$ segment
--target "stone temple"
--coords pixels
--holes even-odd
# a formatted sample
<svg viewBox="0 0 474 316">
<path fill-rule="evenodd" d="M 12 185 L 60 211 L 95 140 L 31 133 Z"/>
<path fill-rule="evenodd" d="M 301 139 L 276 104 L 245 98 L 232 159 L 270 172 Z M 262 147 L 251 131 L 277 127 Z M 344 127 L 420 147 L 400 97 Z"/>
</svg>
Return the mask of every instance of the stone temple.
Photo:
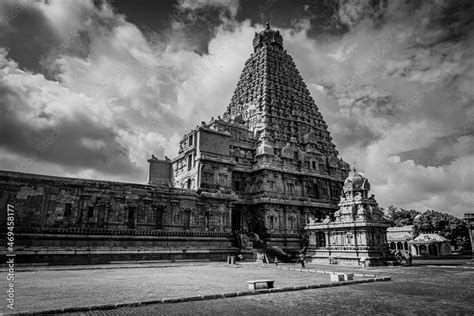
<svg viewBox="0 0 474 316">
<path fill-rule="evenodd" d="M 283 48 L 283 39 L 279 32 L 271 29 L 268 23 L 265 30 L 255 34 L 253 42 L 254 52 L 246 62 L 230 103 L 223 115 L 205 122 L 182 138 L 178 155 L 174 160 L 150 160 L 150 184 L 170 184 L 175 187 L 196 190 L 203 197 L 226 200 L 221 205 L 221 209 L 231 218 L 232 230 L 238 232 L 255 232 L 271 244 L 294 250 L 300 248 L 300 235 L 309 217 L 324 217 L 334 213 L 349 166 L 339 158 L 326 124 L 292 59 Z"/>
<path fill-rule="evenodd" d="M 344 183 L 343 194 L 340 199 L 339 208 L 334 214 L 334 220 L 328 217 L 319 221 L 311 218 L 306 228 L 309 233 L 309 245 L 307 255 L 308 260 L 314 263 L 323 263 L 349 265 L 384 265 L 390 256 L 386 232 L 389 225 L 383 218 L 383 212 L 379 208 L 373 194 L 369 197 L 370 184 L 368 180 L 354 169 Z"/>
<path fill-rule="evenodd" d="M 291 57 L 285 50 L 281 34 L 267 24 L 264 30 L 255 34 L 252 54 L 246 62 L 229 105 L 222 115 L 200 124 L 181 139 L 177 156 L 172 159 L 150 159 L 149 180 L 147 184 L 138 184 L 78 179 L 0 171 L 0 207 L 3 211 L 9 203 L 16 209 L 15 231 L 20 261 L 43 260 L 57 262 L 67 261 L 68 255 L 75 254 L 73 261 L 102 262 L 133 259 L 183 259 L 196 258 L 221 259 L 230 254 L 237 254 L 242 246 L 238 241 L 246 234 L 255 233 L 270 245 L 277 246 L 291 253 L 301 250 L 301 237 L 310 218 L 322 218 L 334 216 L 350 166 L 339 158 L 326 124 Z M 6 219 L 2 216 L 0 226 L 5 231 Z"/>
</svg>

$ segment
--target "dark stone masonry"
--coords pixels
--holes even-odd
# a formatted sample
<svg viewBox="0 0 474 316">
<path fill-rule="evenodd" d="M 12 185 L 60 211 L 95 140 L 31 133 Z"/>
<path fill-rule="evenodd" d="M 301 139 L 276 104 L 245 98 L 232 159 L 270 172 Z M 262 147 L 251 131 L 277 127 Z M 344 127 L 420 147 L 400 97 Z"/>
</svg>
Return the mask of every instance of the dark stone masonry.
<svg viewBox="0 0 474 316">
<path fill-rule="evenodd" d="M 5 210 L 8 203 L 15 207 L 15 249 L 19 256 L 18 261 L 46 261 L 55 262 L 70 261 L 74 263 L 95 263 L 119 260 L 132 260 L 215 259 L 224 259 L 227 255 L 236 253 L 238 249 L 233 247 L 233 237 L 227 212 L 221 210 L 226 201 L 200 198 L 195 191 L 173 188 L 160 188 L 148 185 L 67 178 L 0 171 L 0 207 Z M 4 232 L 6 228 L 6 217 L 2 215 L 0 224 Z M 75 253 L 75 259 L 66 257 Z"/>
</svg>

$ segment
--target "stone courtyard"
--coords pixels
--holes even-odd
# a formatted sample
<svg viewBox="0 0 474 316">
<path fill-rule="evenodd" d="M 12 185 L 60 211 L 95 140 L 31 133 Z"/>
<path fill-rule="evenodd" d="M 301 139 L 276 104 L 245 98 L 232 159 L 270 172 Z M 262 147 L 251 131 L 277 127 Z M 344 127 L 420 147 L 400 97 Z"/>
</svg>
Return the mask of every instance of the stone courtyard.
<svg viewBox="0 0 474 316">
<path fill-rule="evenodd" d="M 415 268 L 395 268 L 390 270 L 394 280 L 389 282 L 371 283 L 351 285 L 321 289 L 317 289 L 224 299 L 213 301 L 204 301 L 154 305 L 106 311 L 88 313 L 87 315 L 168 315 L 273 315 L 472 315 L 474 311 L 474 271 L 460 268 L 425 268 L 421 269 Z"/>
<path fill-rule="evenodd" d="M 364 277 L 390 275 L 393 281 L 353 284 L 323 288 L 185 302 L 136 306 L 76 313 L 70 313 L 76 315 L 184 315 L 196 314 L 215 315 L 264 315 L 273 314 L 282 315 L 337 314 L 456 315 L 472 315 L 474 311 L 474 267 L 467 264 L 460 265 L 460 260 L 417 262 L 412 267 L 346 268 L 323 265 L 307 265 L 309 270 L 342 271 L 351 271 L 357 274 L 355 280 L 362 280 L 357 275 L 364 273 Z M 274 279 L 276 288 L 292 286 L 329 283 L 329 274 L 295 271 L 301 266 L 294 264 L 280 264 L 278 269 L 273 265 L 263 265 L 252 263 L 230 265 L 220 262 L 204 263 L 156 263 L 63 267 L 19 267 L 16 276 L 16 312 L 34 312 L 69 307 L 84 307 L 95 305 L 141 302 L 165 298 L 176 298 L 247 290 L 247 280 L 262 279 Z"/>
<path fill-rule="evenodd" d="M 101 266 L 85 267 L 75 270 L 73 266 L 56 269 L 55 267 L 34 269 L 28 268 L 16 273 L 17 311 L 40 311 L 71 307 L 80 307 L 92 305 L 114 304 L 168 298 L 176 298 L 247 290 L 247 280 L 264 279 L 270 278 L 275 280 L 275 287 L 280 287 L 325 283 L 329 283 L 329 275 L 317 273 L 305 273 L 267 267 L 255 263 L 234 265 L 228 265 L 220 263 L 156 264 L 130 265 L 119 265 L 114 268 L 110 266 Z"/>
</svg>

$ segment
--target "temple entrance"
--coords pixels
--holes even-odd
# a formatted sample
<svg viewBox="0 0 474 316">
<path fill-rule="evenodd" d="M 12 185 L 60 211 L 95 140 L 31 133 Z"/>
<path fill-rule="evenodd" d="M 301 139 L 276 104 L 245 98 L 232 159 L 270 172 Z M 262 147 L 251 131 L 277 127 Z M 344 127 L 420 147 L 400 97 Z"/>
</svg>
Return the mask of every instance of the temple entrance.
<svg viewBox="0 0 474 316">
<path fill-rule="evenodd" d="M 232 232 L 241 231 L 241 213 L 239 209 L 233 208 L 232 211 L 232 219 L 231 217 L 232 223 Z"/>
<path fill-rule="evenodd" d="M 248 232 L 252 232 L 260 235 L 261 234 L 263 233 L 264 227 L 258 218 L 254 217 L 250 219 L 247 226 L 248 228 Z"/>
</svg>

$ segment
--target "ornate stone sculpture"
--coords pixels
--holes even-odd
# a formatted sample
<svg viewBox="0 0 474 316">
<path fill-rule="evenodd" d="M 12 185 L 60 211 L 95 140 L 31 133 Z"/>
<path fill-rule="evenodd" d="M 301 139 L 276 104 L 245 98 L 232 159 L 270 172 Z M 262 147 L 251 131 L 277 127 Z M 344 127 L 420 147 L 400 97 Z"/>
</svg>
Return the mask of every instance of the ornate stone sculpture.
<svg viewBox="0 0 474 316">
<path fill-rule="evenodd" d="M 328 260 L 334 260 L 335 257 L 339 258 L 335 261 L 345 264 L 358 265 L 361 258 L 365 258 L 364 263 L 371 265 L 384 264 L 388 253 L 388 245 L 386 239 L 386 230 L 389 225 L 383 220 L 383 213 L 378 207 L 377 203 L 373 195 L 369 198 L 368 193 L 370 185 L 367 179 L 355 170 L 354 170 L 344 182 L 343 193 L 339 205 L 339 210 L 334 213 L 335 221 L 331 222 L 327 219 L 321 224 L 308 225 L 306 229 L 310 234 L 310 256 L 314 262 L 318 262 Z M 316 246 L 322 244 L 318 239 L 319 233 L 323 233 L 329 236 L 329 244 L 326 242 L 327 249 L 321 250 Z"/>
</svg>

